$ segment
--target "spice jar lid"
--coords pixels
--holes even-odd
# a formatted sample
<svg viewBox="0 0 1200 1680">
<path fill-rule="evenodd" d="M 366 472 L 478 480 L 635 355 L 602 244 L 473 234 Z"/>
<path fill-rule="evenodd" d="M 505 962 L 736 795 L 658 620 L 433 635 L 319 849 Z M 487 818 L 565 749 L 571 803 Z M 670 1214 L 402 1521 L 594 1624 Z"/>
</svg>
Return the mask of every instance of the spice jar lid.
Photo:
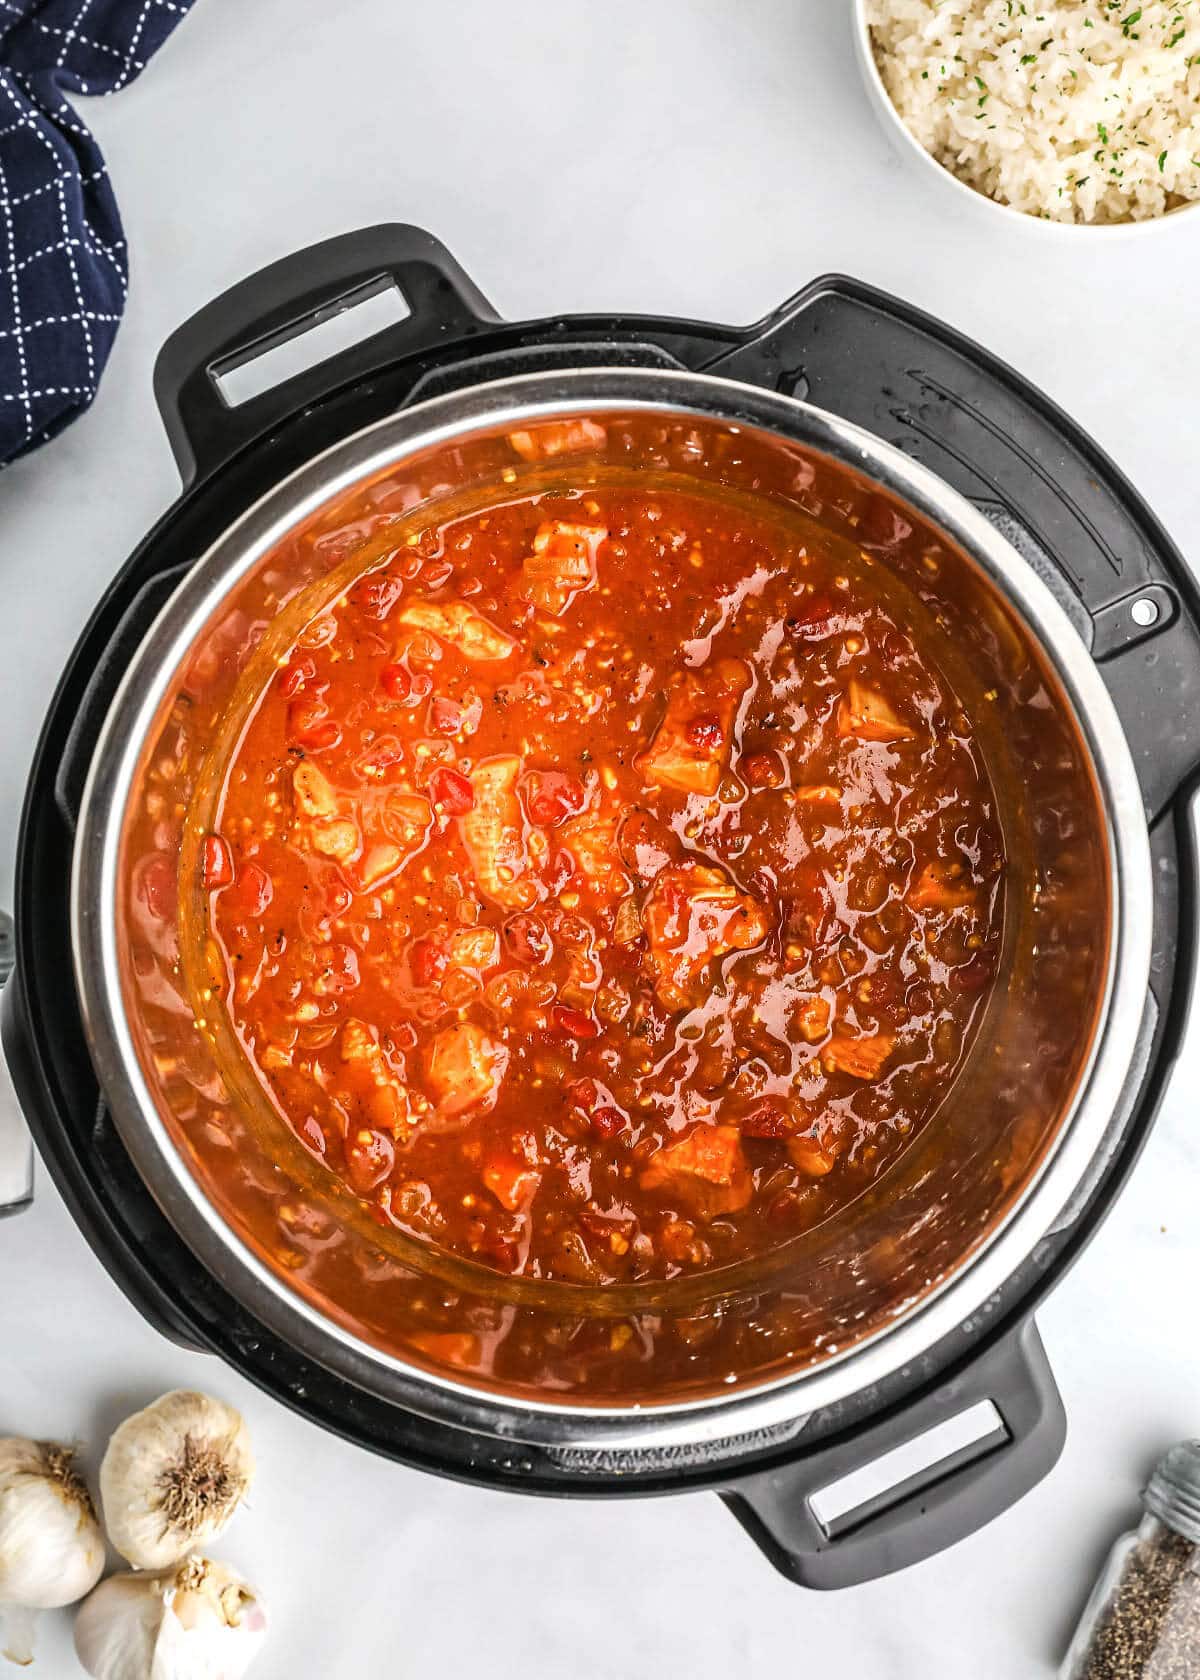
<svg viewBox="0 0 1200 1680">
<path fill-rule="evenodd" d="M 1145 1508 L 1186 1539 L 1200 1544 L 1200 1440 L 1188 1440 L 1173 1446 L 1158 1463 L 1143 1493 Z"/>
</svg>

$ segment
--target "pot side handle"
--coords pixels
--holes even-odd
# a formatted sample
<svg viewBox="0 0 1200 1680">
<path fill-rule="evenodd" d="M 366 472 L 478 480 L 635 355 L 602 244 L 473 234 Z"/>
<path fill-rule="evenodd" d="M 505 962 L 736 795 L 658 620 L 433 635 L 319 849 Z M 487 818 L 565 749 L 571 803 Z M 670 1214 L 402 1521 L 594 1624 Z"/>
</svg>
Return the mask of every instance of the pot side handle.
<svg viewBox="0 0 1200 1680">
<path fill-rule="evenodd" d="M 862 1431 L 776 1469 L 752 1473 L 723 1492 L 727 1505 L 775 1566 L 794 1583 L 825 1591 L 861 1584 L 926 1559 L 974 1533 L 1016 1503 L 1048 1473 L 1060 1455 L 1067 1431 L 1064 1409 L 1036 1326 L 1030 1318 L 994 1345 L 952 1381 Z M 822 1491 L 988 1400 L 998 1416 L 994 1430 L 832 1521 L 823 1521 L 812 1506 Z"/>
<path fill-rule="evenodd" d="M 406 224 L 380 224 L 335 237 L 283 258 L 241 281 L 198 311 L 168 338 L 155 361 L 154 394 L 185 486 L 210 475 L 242 449 L 290 415 L 351 382 L 361 380 L 400 357 L 433 348 L 445 339 L 471 336 L 501 319 L 448 250 L 428 232 Z M 231 404 L 221 392 L 220 379 L 276 347 L 394 287 L 407 309 L 405 317 L 240 403 Z"/>
<path fill-rule="evenodd" d="M 33 1196 L 33 1147 L 6 1059 L 0 1051 L 0 1218 L 23 1211 L 31 1203 Z M 12 973 L 15 960 L 15 946 L 13 924 L 7 913 L 0 910 L 0 994 Z"/>
</svg>

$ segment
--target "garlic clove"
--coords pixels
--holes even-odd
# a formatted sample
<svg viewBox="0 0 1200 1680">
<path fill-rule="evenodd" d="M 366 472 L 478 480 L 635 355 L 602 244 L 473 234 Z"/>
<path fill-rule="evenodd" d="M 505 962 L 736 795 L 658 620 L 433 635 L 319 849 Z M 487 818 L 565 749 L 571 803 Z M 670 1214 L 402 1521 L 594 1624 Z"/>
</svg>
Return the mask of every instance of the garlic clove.
<svg viewBox="0 0 1200 1680">
<path fill-rule="evenodd" d="M 96 1680 L 240 1680 L 261 1648 L 267 1629 L 265 1610 L 255 1591 L 230 1568 L 196 1555 L 165 1571 L 115 1575 L 94 1590 L 78 1612 L 75 1628 L 75 1649 L 86 1672 Z"/>
<path fill-rule="evenodd" d="M 76 1616 L 74 1639 L 77 1655 L 86 1672 L 98 1680 L 150 1680 L 154 1672 L 155 1649 L 165 1611 L 164 1590 L 159 1576 L 147 1574 L 118 1574 L 101 1583 L 84 1602 Z"/>
<path fill-rule="evenodd" d="M 101 1504 L 108 1534 L 119 1553 L 136 1568 L 167 1569 L 195 1548 L 211 1543 L 223 1532 L 251 1486 L 255 1465 L 242 1415 L 225 1403 L 195 1391 L 172 1391 L 124 1422 L 111 1439 L 100 1469 Z"/>
<path fill-rule="evenodd" d="M 0 1439 L 0 1609 L 9 1625 L 6 1655 L 15 1662 L 32 1661 L 32 1631 L 35 1612 L 76 1602 L 93 1587 L 103 1571 L 105 1553 L 103 1537 L 85 1484 L 75 1468 L 73 1450 L 59 1444 L 12 1437 Z"/>
</svg>

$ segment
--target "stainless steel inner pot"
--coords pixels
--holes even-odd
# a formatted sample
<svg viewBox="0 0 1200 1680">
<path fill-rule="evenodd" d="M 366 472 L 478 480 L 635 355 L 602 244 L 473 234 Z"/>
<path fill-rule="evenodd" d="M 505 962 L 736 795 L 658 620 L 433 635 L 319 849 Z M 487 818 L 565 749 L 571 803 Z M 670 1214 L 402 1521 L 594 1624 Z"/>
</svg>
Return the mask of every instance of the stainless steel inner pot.
<svg viewBox="0 0 1200 1680">
<path fill-rule="evenodd" d="M 673 371 L 576 369 L 496 381 L 424 403 L 360 432 L 306 464 L 239 518 L 195 565 L 145 637 L 113 701 L 92 764 L 78 827 L 71 889 L 76 979 L 94 1063 L 124 1145 L 165 1214 L 205 1267 L 269 1330 L 348 1381 L 422 1415 L 523 1442 L 639 1448 L 703 1442 L 779 1425 L 844 1399 L 908 1365 L 980 1309 L 1078 1199 L 1092 1173 L 1134 1055 L 1150 975 L 1151 863 L 1140 793 L 1118 715 L 1066 611 L 1003 537 L 958 494 L 896 450 L 850 424 L 791 399 L 723 380 Z M 733 473 L 749 461 L 744 488 L 762 488 L 763 463 L 771 463 L 769 494 L 855 528 L 860 503 L 890 510 L 909 537 L 932 541 L 963 584 L 961 624 L 974 623 L 973 603 L 999 602 L 1038 657 L 1079 747 L 1094 793 L 1110 903 L 1108 937 L 1078 1047 L 1079 1064 L 1048 1141 L 1009 1204 L 987 1219 L 965 1203 L 954 1262 L 922 1272 L 920 1220 L 889 1236 L 901 1273 L 912 1255 L 914 1269 L 889 1311 L 859 1334 L 851 1318 L 800 1366 L 698 1393 L 574 1402 L 559 1396 L 515 1392 L 388 1352 L 359 1327 L 312 1299 L 240 1231 L 207 1191 L 177 1114 L 179 1071 L 164 1074 L 152 1057 L 154 1034 L 129 986 L 130 965 L 148 958 L 134 950 L 123 878 L 126 825 L 148 759 L 179 724 L 174 702 L 203 649 L 225 645 L 232 679 L 254 649 L 229 639 L 232 619 L 321 582 L 303 535 L 362 486 L 380 485 L 380 505 L 405 516 L 498 471 L 497 443 L 509 433 L 566 414 L 634 417 L 662 439 L 663 463 L 681 471 Z M 214 1069 L 194 1034 L 185 1058 L 187 1101 L 214 1089 Z M 1005 640 L 1001 613 L 985 626 L 990 643 Z M 1035 1081 L 1034 1059 L 1027 1055 L 1020 1078 Z"/>
</svg>

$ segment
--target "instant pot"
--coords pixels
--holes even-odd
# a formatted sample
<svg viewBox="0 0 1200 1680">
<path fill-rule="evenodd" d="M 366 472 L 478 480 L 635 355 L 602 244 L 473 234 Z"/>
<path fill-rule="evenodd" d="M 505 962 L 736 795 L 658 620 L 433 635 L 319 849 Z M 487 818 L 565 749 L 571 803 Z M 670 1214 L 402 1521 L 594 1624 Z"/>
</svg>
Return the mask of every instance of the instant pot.
<svg viewBox="0 0 1200 1680">
<path fill-rule="evenodd" d="M 505 324 L 437 240 L 406 226 L 367 229 L 290 257 L 237 286 L 178 329 L 159 355 L 154 389 L 184 482 L 183 494 L 121 571 L 84 632 L 60 685 L 35 756 L 21 825 L 15 902 L 16 966 L 3 994 L 3 1042 L 19 1107 L 78 1223 L 119 1284 L 152 1323 L 185 1346 L 215 1352 L 277 1398 L 345 1437 L 414 1466 L 513 1491 L 611 1497 L 713 1488 L 777 1566 L 799 1583 L 826 1588 L 864 1580 L 928 1555 L 996 1516 L 1048 1472 L 1062 1445 L 1066 1421 L 1032 1314 L 1098 1226 L 1141 1148 L 1177 1050 L 1192 979 L 1195 865 L 1187 817 L 1200 746 L 1200 602 L 1178 552 L 1114 465 L 1045 398 L 949 329 L 852 280 L 822 278 L 752 329 L 634 317 L 573 317 Z M 280 1280 L 204 1194 L 139 1060 L 120 989 L 119 828 L 146 742 L 197 637 L 291 528 L 343 489 L 408 460 L 459 466 L 507 427 L 573 412 L 654 414 L 705 439 L 713 427 L 790 465 L 789 493 L 854 527 L 875 508 L 903 509 L 904 541 L 943 544 L 977 583 L 958 603 L 962 635 L 1004 639 L 988 604 L 997 602 L 1057 686 L 1092 778 L 1104 828 L 1109 912 L 1103 978 L 1073 1089 L 1038 1160 L 1004 1207 L 965 1207 L 977 1227 L 953 1265 L 928 1268 L 888 1316 L 801 1371 L 659 1404 L 575 1406 L 498 1393 L 385 1355 Z M 410 311 L 402 321 L 237 406 L 224 400 L 221 377 L 363 299 L 394 286 Z M 991 1431 L 896 1485 L 832 1513 L 822 1491 L 986 1400 L 994 1409 Z M 26 1154 L 11 1114 L 0 1125 L 0 1199 L 27 1202 Z M 997 1084 L 1032 1103 L 1034 1062 L 1009 1059 Z M 1041 766 L 1030 759 L 1029 796 L 1036 803 Z M 927 1264 L 900 1244 L 896 1267 Z"/>
</svg>

